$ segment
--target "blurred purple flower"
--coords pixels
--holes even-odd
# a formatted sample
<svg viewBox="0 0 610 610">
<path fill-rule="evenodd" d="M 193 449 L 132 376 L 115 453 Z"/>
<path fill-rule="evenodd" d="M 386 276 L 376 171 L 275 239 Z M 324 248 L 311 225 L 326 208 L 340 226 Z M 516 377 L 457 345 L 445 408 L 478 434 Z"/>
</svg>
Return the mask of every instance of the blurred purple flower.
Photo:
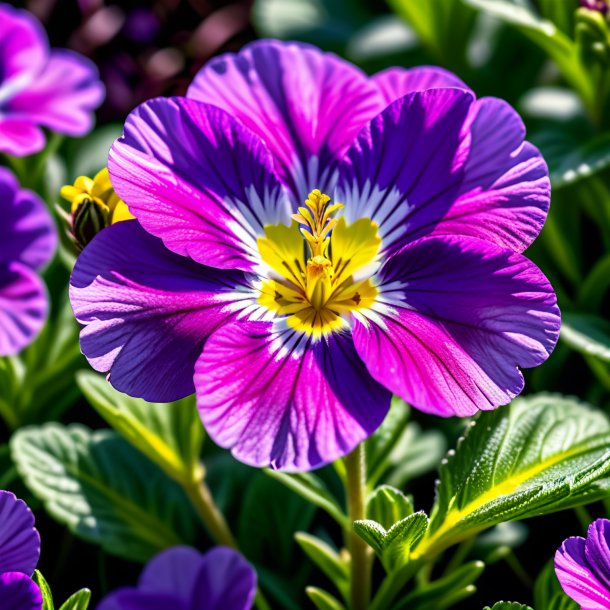
<svg viewBox="0 0 610 610">
<path fill-rule="evenodd" d="M 217 547 L 202 555 L 190 547 L 174 547 L 160 553 L 149 562 L 140 577 L 138 586 L 134 588 L 122 588 L 110 594 L 100 603 L 97 610 L 203 610 L 249 610 L 252 606 L 257 587 L 255 571 L 239 553 L 229 548 Z"/>
<path fill-rule="evenodd" d="M 599 12 L 605 15 L 610 11 L 610 7 L 607 0 L 580 0 L 580 7 Z"/>
<path fill-rule="evenodd" d="M 7 491 L 0 490 L 0 598 L 2 610 L 40 610 L 42 606 L 42 598 L 39 588 L 30 577 L 34 571 L 38 562 L 40 554 L 40 537 L 34 526 L 34 516 L 26 504 Z"/>
<path fill-rule="evenodd" d="M 57 240 L 54 222 L 44 204 L 37 195 L 27 189 L 21 189 L 16 179 L 10 171 L 0 167 L 0 255 L 0 357 L 16 353 L 32 341 L 43 326 L 47 311 L 46 288 L 36 272 L 41 269 L 53 256 Z"/>
<path fill-rule="evenodd" d="M 555 557 L 555 571 L 565 593 L 579 604 L 582 610 L 599 610 L 610 608 L 610 519 L 598 519 L 589 525 L 586 539 L 579 537 L 568 538 L 557 551 Z"/>
<path fill-rule="evenodd" d="M 419 409 L 442 416 L 469 415 L 507 403 L 524 388 L 520 367 L 534 367 L 546 359 L 557 341 L 560 322 L 554 291 L 538 268 L 521 255 L 541 230 L 549 205 L 549 172 L 537 149 L 524 140 L 525 129 L 517 113 L 502 100 L 476 97 L 457 77 L 439 69 L 389 70 L 370 78 L 344 60 L 305 44 L 261 41 L 211 61 L 196 77 L 186 98 L 159 98 L 143 104 L 128 117 L 123 134 L 110 151 L 109 170 L 114 188 L 136 218 L 102 230 L 79 257 L 71 279 L 71 300 L 77 318 L 84 326 L 80 346 L 95 370 L 110 371 L 109 381 L 121 391 L 153 401 L 171 401 L 196 390 L 203 423 L 213 439 L 247 464 L 293 470 L 312 469 L 348 453 L 378 427 L 388 411 L 392 391 Z M 344 205 L 330 205 L 328 192 Z"/>
<path fill-rule="evenodd" d="M 97 69 L 89 60 L 68 50 L 49 50 L 46 35 L 39 22 L 27 12 L 0 3 L 0 151 L 18 156 L 36 153 L 44 147 L 45 139 L 41 125 L 54 131 L 72 136 L 82 136 L 91 130 L 93 123 L 93 112 L 103 100 L 104 88 L 98 77 Z"/>
</svg>

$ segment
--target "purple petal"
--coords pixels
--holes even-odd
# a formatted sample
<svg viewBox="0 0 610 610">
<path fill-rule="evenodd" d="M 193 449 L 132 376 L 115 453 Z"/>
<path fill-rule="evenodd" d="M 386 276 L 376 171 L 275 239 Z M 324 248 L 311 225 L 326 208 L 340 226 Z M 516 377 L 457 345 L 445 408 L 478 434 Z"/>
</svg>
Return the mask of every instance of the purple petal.
<svg viewBox="0 0 610 610">
<path fill-rule="evenodd" d="M 7 572 L 5 573 L 0 573 L 0 599 L 2 603 L 2 610 L 42 610 L 42 596 L 40 590 L 30 577 L 20 572 Z"/>
<path fill-rule="evenodd" d="M 124 136 L 114 144 L 109 157 L 109 169 L 114 187 L 146 230 L 161 239 L 169 249 L 204 264 L 223 269 L 249 269 L 260 259 L 256 239 L 266 224 L 290 223 L 290 209 L 282 188 L 273 171 L 271 157 L 258 137 L 222 110 L 184 98 L 160 98 L 141 104 L 126 120 Z"/>
<path fill-rule="evenodd" d="M 26 120 L 9 116 L 4 116 L 0 118 L 0 151 L 15 156 L 25 156 L 33 154 L 43 149 L 45 144 L 45 138 L 44 134 L 40 128 Z"/>
<path fill-rule="evenodd" d="M 152 401 L 168 402 L 192 393 L 194 389 L 192 377 L 195 363 L 201 352 L 206 337 L 233 314 L 225 310 L 227 295 L 243 284 L 243 273 L 236 271 L 218 271 L 171 252 L 165 248 L 160 240 L 148 234 L 135 220 L 118 223 L 101 231 L 78 258 L 71 280 L 70 298 L 76 317 L 85 327 L 81 333 L 81 347 L 93 368 L 100 371 L 110 371 L 109 381 L 120 391 Z"/>
<path fill-rule="evenodd" d="M 252 607 L 257 587 L 256 573 L 249 563 L 237 552 L 231 548 L 216 547 L 204 555 L 196 585 L 189 610 L 248 610 Z"/>
<path fill-rule="evenodd" d="M 474 99 L 471 92 L 459 89 L 431 89 L 404 97 L 393 103 L 364 129 L 348 153 L 340 169 L 340 176 L 335 198 L 345 204 L 344 215 L 349 223 L 365 216 L 377 222 L 384 249 L 397 249 L 418 233 L 421 226 L 440 220 L 453 203 L 460 187 L 463 161 L 461 157 L 463 127 Z"/>
<path fill-rule="evenodd" d="M 16 262 L 6 263 L 0 262 L 0 356 L 13 355 L 33 341 L 43 326 L 46 318 L 48 305 L 46 295 L 46 290 L 41 280 L 31 269 L 20 263 Z"/>
<path fill-rule="evenodd" d="M 415 67 L 417 68 L 406 69 L 399 67 L 393 67 L 373 75 L 372 79 L 382 94 L 387 105 L 408 94 L 429 89 L 455 87 L 465 89 L 470 89 L 456 75 L 440 67 L 428 66 Z"/>
<path fill-rule="evenodd" d="M 0 572 L 20 572 L 29 576 L 34 572 L 40 556 L 40 537 L 34 526 L 34 515 L 25 502 L 17 498 L 11 492 L 0 490 Z"/>
<path fill-rule="evenodd" d="M 573 537 L 567 539 L 555 554 L 555 569 L 557 577 L 565 593 L 580 605 L 582 610 L 597 610 L 610 607 L 610 592 L 599 582 L 590 569 L 585 554 L 585 539 L 578 537 Z"/>
<path fill-rule="evenodd" d="M 142 592 L 132 588 L 123 588 L 109 594 L 101 601 L 95 610 L 191 610 L 185 602 L 175 595 Z"/>
<path fill-rule="evenodd" d="M 7 85 L 12 86 L 16 83 L 15 79 L 33 71 L 45 63 L 49 52 L 46 34 L 38 20 L 28 11 L 17 9 L 3 3 L 0 7 L 0 98 Z"/>
<path fill-rule="evenodd" d="M 389 409 L 390 394 L 370 377 L 356 353 L 350 336 L 335 334 L 325 340 L 315 343 L 289 329 L 274 332 L 269 324 L 236 322 L 222 327 L 210 337 L 196 366 L 195 383 L 201 417 L 210 436 L 222 447 L 231 448 L 235 457 L 248 464 L 288 470 L 307 470 L 326 464 L 348 453 L 378 427 Z"/>
<path fill-rule="evenodd" d="M 163 551 L 156 555 L 146 566 L 139 579 L 138 589 L 143 592 L 149 593 L 173 595 L 177 597 L 188 606 L 202 567 L 204 563 L 202 554 L 193 548 L 184 546 L 176 546 Z"/>
<path fill-rule="evenodd" d="M 610 591 L 610 521 L 607 519 L 598 519 L 589 525 L 585 548 L 585 555 L 591 569 L 597 578 L 604 586 L 606 590 Z"/>
<path fill-rule="evenodd" d="M 9 101 L 7 113 L 15 113 L 21 118 L 26 118 L 32 122 L 71 136 L 83 136 L 93 128 L 94 111 L 104 99 L 104 88 L 100 80 L 95 64 L 86 58 L 67 50 L 53 50 L 47 62 L 33 80 Z"/>
<path fill-rule="evenodd" d="M 493 98 L 483 98 L 474 104 L 471 115 L 469 153 L 464 169 L 464 176 L 459 195 L 440 223 L 431 217 L 427 226 L 422 223 L 416 235 L 424 235 L 432 228 L 434 234 L 457 235 L 467 235 L 487 240 L 518 252 L 524 251 L 538 235 L 545 221 L 550 201 L 550 183 L 547 166 L 542 156 L 534 146 L 524 141 L 525 129 L 522 120 L 512 107 L 504 101 Z"/>
<path fill-rule="evenodd" d="M 9 170 L 0 167 L 0 217 L 4 220 L 0 226 L 0 262 L 19 261 L 32 268 L 38 269 L 50 260 L 56 248 L 57 240 L 55 225 L 51 216 L 41 199 L 34 193 L 25 189 L 21 189 L 16 179 Z"/>
<path fill-rule="evenodd" d="M 188 97 L 223 108 L 262 138 L 274 156 L 278 174 L 290 188 L 298 201 L 304 200 L 312 188 L 328 191 L 336 164 L 365 124 L 386 106 L 377 88 L 357 67 L 332 54 L 325 53 L 314 47 L 299 43 L 264 40 L 249 44 L 237 54 L 227 54 L 211 60 L 196 76 L 188 92 Z"/>
<path fill-rule="evenodd" d="M 533 367 L 544 361 L 553 349 L 559 335 L 560 317 L 552 287 L 537 267 L 522 256 L 484 241 L 470 238 L 424 238 L 406 247 L 389 260 L 379 276 L 380 303 L 367 320 L 359 318 L 355 322 L 353 333 L 356 348 L 374 378 L 417 408 L 440 416 L 469 415 L 508 403 L 523 388 L 523 376 L 517 367 Z"/>
</svg>

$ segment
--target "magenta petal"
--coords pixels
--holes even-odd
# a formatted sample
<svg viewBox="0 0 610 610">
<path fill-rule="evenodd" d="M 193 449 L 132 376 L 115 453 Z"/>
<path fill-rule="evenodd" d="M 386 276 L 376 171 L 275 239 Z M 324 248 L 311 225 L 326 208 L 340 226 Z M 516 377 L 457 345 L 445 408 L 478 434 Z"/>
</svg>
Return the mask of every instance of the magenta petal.
<svg viewBox="0 0 610 610">
<path fill-rule="evenodd" d="M 337 334 L 313 344 L 290 329 L 274 332 L 269 324 L 237 322 L 222 327 L 210 337 L 196 366 L 195 383 L 200 413 L 208 434 L 222 447 L 230 448 L 237 459 L 255 466 L 269 466 L 285 470 L 308 470 L 328 463 L 348 453 L 378 427 L 389 409 L 390 394 L 372 379 L 356 353 L 350 335 Z"/>
<path fill-rule="evenodd" d="M 11 492 L 0 490 L 0 572 L 20 572 L 29 576 L 34 572 L 40 556 L 40 537 L 34 526 L 34 515 L 25 502 L 17 498 Z"/>
<path fill-rule="evenodd" d="M 585 555 L 585 539 L 578 537 L 573 537 L 567 539 L 555 554 L 555 571 L 564 592 L 581 606 L 581 610 L 597 610 L 610 607 L 610 591 L 603 586 L 591 571 Z"/>
<path fill-rule="evenodd" d="M 344 216 L 350 224 L 363 216 L 378 222 L 384 249 L 395 250 L 412 239 L 422 225 L 438 222 L 454 202 L 461 184 L 463 159 L 462 146 L 464 125 L 474 98 L 471 92 L 460 89 L 433 89 L 406 96 L 391 104 L 364 129 L 348 152 L 340 168 L 340 175 L 335 198 L 345 204 Z"/>
<path fill-rule="evenodd" d="M 199 573 L 192 596 L 189 610 L 248 610 L 252 608 L 257 587 L 256 573 L 249 563 L 235 550 L 223 547 L 216 547 L 205 554 L 202 559 Z"/>
<path fill-rule="evenodd" d="M 610 520 L 606 519 L 598 519 L 589 525 L 585 548 L 585 553 L 588 563 L 596 577 L 604 586 L 607 591 L 610 591 Z"/>
<path fill-rule="evenodd" d="M 523 377 L 518 367 L 533 367 L 544 361 L 553 349 L 559 335 L 560 317 L 552 287 L 537 267 L 522 256 L 484 241 L 470 238 L 424 238 L 406 247 L 389 260 L 380 273 L 378 305 L 369 320 L 357 319 L 353 331 L 356 348 L 374 378 L 417 408 L 440 416 L 469 415 L 508 403 L 523 388 Z"/>
<path fill-rule="evenodd" d="M 110 371 L 109 381 L 120 391 L 152 401 L 168 402 L 194 392 L 192 377 L 195 363 L 201 352 L 206 337 L 233 314 L 226 311 L 227 295 L 243 284 L 243 273 L 236 271 L 220 271 L 201 265 L 167 250 L 160 240 L 146 233 L 135 219 L 116 224 L 103 230 L 83 252 L 78 259 L 71 279 L 70 299 L 77 319 L 85 327 L 81 333 L 81 348 L 92 366 L 99 371 Z"/>
<path fill-rule="evenodd" d="M 385 104 L 377 88 L 365 74 L 348 62 L 334 55 L 301 43 L 261 40 L 248 45 L 237 54 L 225 54 L 210 61 L 196 76 L 188 92 L 188 97 L 223 108 L 262 138 L 274 156 L 278 174 L 289 185 L 298 201 L 304 200 L 308 192 L 316 188 L 328 190 L 336 164 L 365 124 L 384 108 Z"/>
<path fill-rule="evenodd" d="M 89 59 L 67 50 L 53 50 L 50 55 L 48 61 L 32 81 L 11 99 L 8 105 L 8 111 L 33 122 L 47 127 L 54 131 L 72 136 L 83 136 L 92 129 L 94 116 L 93 112 L 103 101 L 105 92 L 96 67 Z"/>
<path fill-rule="evenodd" d="M 271 157 L 258 137 L 222 110 L 184 98 L 159 98 L 145 103 L 132 112 L 126 121 L 124 136 L 114 144 L 109 157 L 109 169 L 114 187 L 146 230 L 161 239 L 170 250 L 212 267 L 250 269 L 260 258 L 255 238 L 263 233 L 263 227 L 268 224 L 290 223 L 290 208 L 284 192 L 273 171 Z"/>
<path fill-rule="evenodd" d="M 16 262 L 5 263 L 0 261 L 0 356 L 13 355 L 31 342 L 43 327 L 47 313 L 47 305 L 46 290 L 41 280 L 31 269 L 20 263 Z"/>
<path fill-rule="evenodd" d="M 424 235 L 431 228 L 434 234 L 465 235 L 485 239 L 518 252 L 524 251 L 538 235 L 545 221 L 550 201 L 550 183 L 547 166 L 542 156 L 534 146 L 524 141 L 525 129 L 522 120 L 513 108 L 504 101 L 493 98 L 484 98 L 477 101 L 472 110 L 468 158 L 464 167 L 464 178 L 455 202 L 436 226 L 422 226 L 417 235 Z"/>
<path fill-rule="evenodd" d="M 5 87 L 15 85 L 15 79 L 38 69 L 46 60 L 49 51 L 47 41 L 46 34 L 37 19 L 27 11 L 14 8 L 3 3 L 0 7 L 0 98 Z"/>
<path fill-rule="evenodd" d="M 19 261 L 32 268 L 38 269 L 50 260 L 56 248 L 57 238 L 54 222 L 44 203 L 35 193 L 25 189 L 21 189 L 16 179 L 9 170 L 0 167 L 0 217 L 4 220 L 0 225 L 0 262 Z"/>
<path fill-rule="evenodd" d="M 379 89 L 387 105 L 408 94 L 429 89 L 455 87 L 465 89 L 470 89 L 456 75 L 440 67 L 428 66 L 423 66 L 409 69 L 393 67 L 373 75 L 372 79 Z"/>
<path fill-rule="evenodd" d="M 42 596 L 40 590 L 30 577 L 20 572 L 8 572 L 4 573 L 0 573 L 0 598 L 2 610 L 42 610 Z"/>
<path fill-rule="evenodd" d="M 45 144 L 45 136 L 41 129 L 27 120 L 20 118 L 16 118 L 9 116 L 4 116 L 0 118 L 0 151 L 15 156 L 25 156 L 33 154 L 43 149 Z"/>
</svg>

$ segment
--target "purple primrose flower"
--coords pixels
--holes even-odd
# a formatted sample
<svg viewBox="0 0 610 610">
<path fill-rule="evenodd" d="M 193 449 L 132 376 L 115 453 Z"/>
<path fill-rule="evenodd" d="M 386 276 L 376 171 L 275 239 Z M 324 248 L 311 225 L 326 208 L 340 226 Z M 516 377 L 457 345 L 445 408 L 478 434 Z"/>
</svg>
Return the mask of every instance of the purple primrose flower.
<svg viewBox="0 0 610 610">
<path fill-rule="evenodd" d="M 202 555 L 193 548 L 177 546 L 163 551 L 151 560 L 141 574 L 137 588 L 123 588 L 113 592 L 103 599 L 96 610 L 249 610 L 252 606 L 256 591 L 256 573 L 250 565 L 238 552 L 226 547 L 217 547 Z"/>
<path fill-rule="evenodd" d="M 47 310 L 46 288 L 36 272 L 51 259 L 55 250 L 57 237 L 53 219 L 38 196 L 29 190 L 21 189 L 16 179 L 10 171 L 0 167 L 0 216 L 3 220 L 0 224 L 0 356 L 15 354 L 32 341 L 41 329 L 45 321 Z"/>
<path fill-rule="evenodd" d="M 38 562 L 40 554 L 40 537 L 34 526 L 34 516 L 26 504 L 7 491 L 0 490 L 0 597 L 2 610 L 40 610 L 42 606 L 42 598 L 40 590 L 30 577 L 34 571 Z"/>
<path fill-rule="evenodd" d="M 0 4 L 0 152 L 21 156 L 37 152 L 44 147 L 45 139 L 41 125 L 54 131 L 72 136 L 82 136 L 91 130 L 93 118 L 93 110 L 99 106 L 104 96 L 104 88 L 98 77 L 97 69 L 91 61 L 69 50 L 50 50 L 46 34 L 37 19 L 26 11 L 17 9 L 5 4 Z"/>
<path fill-rule="evenodd" d="M 582 610 L 602 610 L 610 608 L 610 519 L 598 519 L 589 525 L 586 539 L 579 537 L 568 538 L 557 551 L 555 557 L 555 570 L 560 583 L 565 593 L 579 604 Z"/>
<path fill-rule="evenodd" d="M 185 98 L 158 98 L 142 104 L 127 118 L 124 133 L 110 151 L 109 170 L 114 188 L 136 218 L 103 230 L 81 254 L 71 279 L 71 300 L 77 318 L 83 326 L 80 346 L 95 370 L 110 371 L 109 380 L 118 390 L 153 401 L 170 401 L 196 391 L 202 420 L 212 438 L 248 464 L 297 471 L 320 466 L 348 453 L 382 423 L 393 392 L 421 410 L 443 416 L 466 416 L 507 403 L 524 388 L 520 367 L 534 367 L 546 359 L 557 341 L 560 321 L 555 294 L 542 272 L 521 254 L 539 234 L 549 208 L 549 174 L 539 151 L 525 140 L 523 122 L 509 104 L 494 98 L 479 99 L 455 76 L 439 68 L 391 69 L 370 78 L 343 59 L 305 44 L 260 41 L 211 61 L 198 73 Z"/>
</svg>

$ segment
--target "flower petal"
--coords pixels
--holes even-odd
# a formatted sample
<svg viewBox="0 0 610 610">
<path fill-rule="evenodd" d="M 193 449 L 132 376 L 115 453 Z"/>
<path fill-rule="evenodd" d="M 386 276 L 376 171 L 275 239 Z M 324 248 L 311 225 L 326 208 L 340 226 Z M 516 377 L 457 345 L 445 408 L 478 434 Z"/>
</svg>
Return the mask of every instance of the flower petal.
<svg viewBox="0 0 610 610">
<path fill-rule="evenodd" d="M 6 113 L 15 113 L 20 118 L 26 119 L 49 128 L 54 131 L 72 136 L 83 136 L 93 128 L 94 111 L 104 99 L 105 91 L 96 67 L 89 59 L 67 50 L 53 50 L 46 64 L 39 67 L 40 71 L 32 81 L 10 99 Z"/>
<path fill-rule="evenodd" d="M 431 229 L 433 234 L 444 235 L 467 235 L 487 240 L 518 252 L 524 251 L 535 239 L 544 225 L 550 202 L 550 182 L 546 163 L 537 148 L 525 141 L 525 128 L 521 119 L 514 109 L 504 101 L 493 98 L 483 98 L 473 105 L 470 119 L 468 157 L 464 167 L 464 176 L 459 194 L 450 209 L 446 210 L 440 223 L 432 217 L 427 225 L 422 223 L 414 236 L 426 235 Z"/>
<path fill-rule="evenodd" d="M 349 335 L 334 334 L 327 339 L 314 343 L 291 329 L 273 331 L 270 324 L 237 322 L 222 327 L 211 336 L 196 367 L 195 382 L 201 417 L 210 436 L 222 447 L 230 448 L 237 459 L 254 466 L 269 466 L 285 470 L 305 470 L 324 465 L 348 453 L 378 427 L 389 409 L 390 394 L 370 377 L 355 351 Z"/>
<path fill-rule="evenodd" d="M 201 265 L 168 251 L 159 239 L 151 236 L 134 220 L 128 220 L 102 230 L 78 258 L 71 280 L 70 298 L 76 317 L 85 327 L 81 333 L 81 347 L 93 368 L 100 371 L 110 371 L 109 381 L 120 391 L 152 401 L 168 402 L 192 393 L 194 389 L 192 378 L 195 363 L 201 352 L 206 337 L 232 314 L 225 309 L 227 294 L 243 283 L 243 273 L 235 271 L 219 271 Z"/>
<path fill-rule="evenodd" d="M 462 177 L 460 153 L 463 127 L 474 99 L 472 92 L 459 89 L 433 89 L 406 96 L 393 103 L 372 121 L 361 133 L 342 163 L 335 199 L 345 204 L 344 214 L 349 224 L 364 216 L 378 223 L 383 248 L 394 250 L 410 240 L 421 226 L 440 219 L 451 206 L 459 190 Z"/>
<path fill-rule="evenodd" d="M 20 572 L 7 572 L 5 573 L 0 573 L 0 600 L 2 600 L 2 610 L 42 610 L 42 596 L 40 590 L 30 577 Z"/>
<path fill-rule="evenodd" d="M 0 217 L 4 220 L 0 225 L 0 262 L 19 261 L 32 268 L 38 269 L 50 260 L 56 248 L 57 240 L 55 225 L 51 216 L 41 199 L 33 192 L 25 189 L 21 189 L 14 175 L 8 170 L 0 167 Z"/>
<path fill-rule="evenodd" d="M 596 578 L 589 568 L 585 554 L 585 539 L 578 537 L 573 537 L 567 539 L 557 551 L 555 555 L 555 571 L 564 592 L 581 606 L 581 610 L 597 610 L 610 607 L 610 593 Z"/>
<path fill-rule="evenodd" d="M 353 328 L 354 345 L 374 378 L 418 409 L 442 416 L 469 415 L 508 403 L 523 388 L 523 376 L 517 367 L 533 367 L 543 362 L 553 349 L 559 335 L 560 317 L 552 287 L 537 267 L 522 256 L 484 241 L 463 237 L 422 239 L 406 247 L 389 260 L 380 273 L 378 305 L 366 318 L 358 317 Z"/>
<path fill-rule="evenodd" d="M 253 568 L 239 553 L 232 549 L 223 547 L 217 547 L 204 554 L 203 560 L 195 586 L 189 610 L 248 610 L 252 608 L 257 586 L 256 574 Z"/>
<path fill-rule="evenodd" d="M 33 154 L 43 149 L 45 145 L 45 138 L 44 134 L 40 128 L 29 121 L 21 118 L 16 118 L 9 116 L 0 117 L 0 151 L 15 156 L 25 156 Z"/>
<path fill-rule="evenodd" d="M 274 156 L 278 174 L 291 189 L 298 202 L 304 200 L 314 187 L 328 193 L 337 162 L 365 124 L 385 107 L 382 96 L 367 76 L 356 67 L 334 55 L 301 43 L 264 40 L 247 45 L 237 54 L 226 54 L 213 59 L 198 73 L 188 91 L 188 97 L 223 108 L 262 138 Z"/>
<path fill-rule="evenodd" d="M 34 526 L 34 515 L 25 502 L 17 498 L 11 492 L 0 490 L 0 573 L 7 572 L 20 572 L 29 576 L 34 572 L 40 556 L 40 537 Z"/>
<path fill-rule="evenodd" d="M 31 269 L 20 263 L 16 262 L 5 263 L 0 261 L 0 356 L 13 355 L 32 342 L 43 326 L 46 318 L 48 305 L 46 295 L 46 290 L 41 280 Z"/>
<path fill-rule="evenodd" d="M 372 79 L 382 94 L 387 105 L 408 94 L 429 89 L 455 87 L 468 90 L 469 88 L 464 82 L 451 72 L 442 68 L 433 66 L 423 66 L 409 69 L 398 67 L 392 67 L 373 75 Z"/>
<path fill-rule="evenodd" d="M 263 234 L 263 226 L 267 224 L 290 224 L 290 208 L 284 192 L 273 171 L 271 157 L 258 137 L 220 109 L 184 98 L 157 98 L 143 104 L 130 114 L 126 122 L 124 134 L 112 147 L 109 157 L 109 170 L 115 190 L 147 231 L 161 238 L 169 249 L 206 265 L 226 269 L 237 268 L 248 270 L 259 260 L 256 237 Z"/>
<path fill-rule="evenodd" d="M 589 525 L 585 548 L 585 556 L 592 571 L 600 582 L 602 583 L 607 591 L 610 591 L 610 520 L 606 519 L 597 519 Z"/>
<path fill-rule="evenodd" d="M 134 588 L 122 588 L 111 593 L 104 598 L 95 610 L 192 610 L 189 606 L 175 595 L 162 594 L 158 593 L 150 593 L 139 591 Z"/>
</svg>

